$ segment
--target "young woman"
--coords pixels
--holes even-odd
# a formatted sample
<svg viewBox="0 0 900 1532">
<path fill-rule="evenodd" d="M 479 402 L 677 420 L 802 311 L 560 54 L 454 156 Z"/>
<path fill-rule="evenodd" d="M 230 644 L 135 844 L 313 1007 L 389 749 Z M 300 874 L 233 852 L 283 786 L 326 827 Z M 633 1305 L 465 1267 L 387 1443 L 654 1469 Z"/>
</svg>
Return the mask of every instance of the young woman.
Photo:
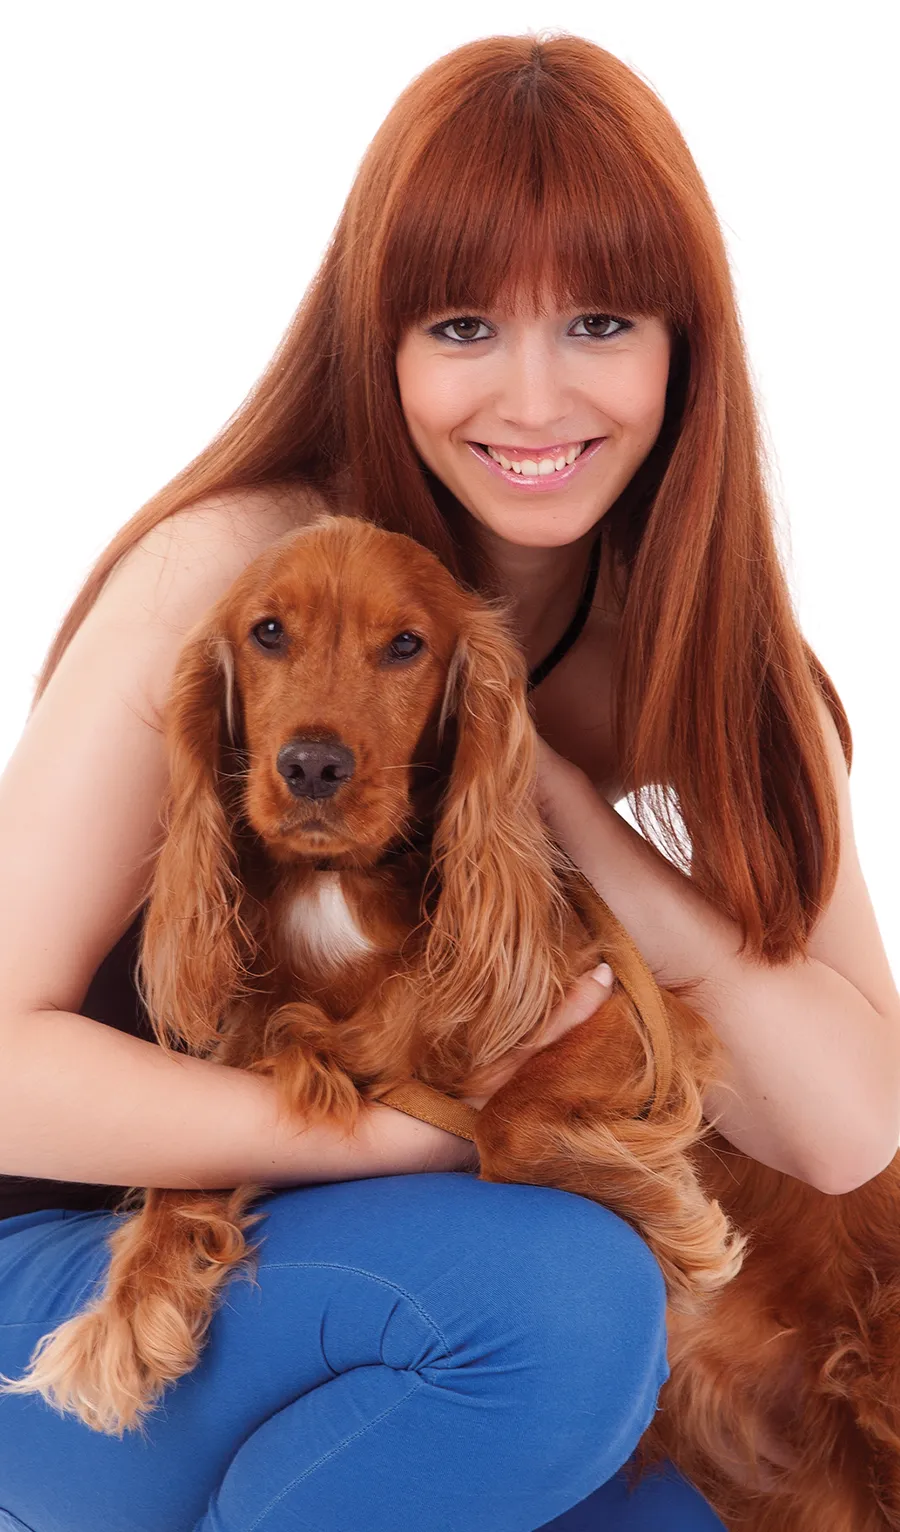
<svg viewBox="0 0 900 1532">
<path fill-rule="evenodd" d="M 0 1526 L 200 1532 L 429 1528 L 434 1532 L 628 1532 L 719 1528 L 710 1507 L 672 1470 L 627 1493 L 622 1469 L 651 1418 L 667 1372 L 663 1280 L 645 1244 L 608 1209 L 551 1188 L 479 1182 L 462 1141 L 385 1107 L 372 1108 L 356 1141 L 283 1131 L 265 1081 L 202 1059 L 165 1057 L 143 1026 L 130 975 L 167 770 L 158 725 L 182 637 L 258 551 L 325 505 L 366 515 L 430 545 L 462 579 L 510 598 L 533 678 L 544 815 L 665 981 L 702 976 L 701 1003 L 727 1045 L 732 1077 L 707 1104 L 721 1131 L 746 1153 L 832 1192 L 879 1173 L 898 1146 L 900 1007 L 855 852 L 848 797 L 850 729 L 832 684 L 798 630 L 775 549 L 756 414 L 723 240 L 699 173 L 671 117 L 650 89 L 620 62 L 585 39 L 488 37 L 438 60 L 402 94 L 367 151 L 322 265 L 265 376 L 212 444 L 127 523 L 98 561 L 50 647 L 24 734 L 0 786 L 0 1015 L 4 1068 L 0 1091 L 0 1371 L 20 1377 L 40 1336 L 80 1308 L 102 1278 L 117 1199 L 124 1187 L 271 1185 L 257 1283 L 232 1284 L 195 1371 L 170 1390 L 142 1437 L 100 1435 L 35 1396 L 0 1394 Z M 560 1028 L 591 1012 L 598 999 L 585 980 L 558 1014 Z M 645 837 L 614 811 L 626 794 Z"/>
</svg>

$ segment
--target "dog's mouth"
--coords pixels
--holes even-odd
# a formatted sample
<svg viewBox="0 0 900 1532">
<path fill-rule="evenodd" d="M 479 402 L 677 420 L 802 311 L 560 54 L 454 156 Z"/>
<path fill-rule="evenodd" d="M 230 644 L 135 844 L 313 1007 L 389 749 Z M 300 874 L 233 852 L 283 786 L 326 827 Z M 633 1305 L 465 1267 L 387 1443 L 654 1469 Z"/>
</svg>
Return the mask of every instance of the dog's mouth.
<svg viewBox="0 0 900 1532">
<path fill-rule="evenodd" d="M 398 819 L 392 815 L 390 829 L 386 826 L 383 834 L 361 840 L 339 815 L 304 814 L 302 810 L 287 811 L 274 828 L 276 836 L 270 842 L 270 850 L 278 863 L 293 860 L 311 862 L 317 867 L 355 868 L 360 869 L 392 864 L 410 854 L 419 854 L 430 846 L 434 828 L 432 815 L 417 813 L 414 804 L 408 804 L 408 811 Z"/>
<path fill-rule="evenodd" d="M 276 826 L 277 833 L 284 837 L 294 837 L 308 835 L 317 839 L 326 837 L 330 840 L 339 840 L 345 844 L 350 838 L 345 827 L 334 817 L 317 814 L 307 815 L 301 810 L 286 813 Z"/>
</svg>

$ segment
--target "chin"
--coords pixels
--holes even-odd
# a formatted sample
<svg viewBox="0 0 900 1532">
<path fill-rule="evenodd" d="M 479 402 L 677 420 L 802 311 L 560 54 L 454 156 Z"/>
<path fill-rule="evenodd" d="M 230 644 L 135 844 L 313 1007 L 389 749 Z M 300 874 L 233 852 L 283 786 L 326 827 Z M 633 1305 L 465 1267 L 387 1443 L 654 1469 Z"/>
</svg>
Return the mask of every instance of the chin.
<svg viewBox="0 0 900 1532">
<path fill-rule="evenodd" d="M 598 526 L 605 512 L 586 512 L 579 516 L 567 512 L 562 508 L 536 507 L 532 509 L 526 506 L 512 510 L 506 515 L 489 515 L 480 510 L 472 513 L 487 530 L 508 544 L 524 547 L 553 548 L 569 546 L 583 538 Z"/>
</svg>

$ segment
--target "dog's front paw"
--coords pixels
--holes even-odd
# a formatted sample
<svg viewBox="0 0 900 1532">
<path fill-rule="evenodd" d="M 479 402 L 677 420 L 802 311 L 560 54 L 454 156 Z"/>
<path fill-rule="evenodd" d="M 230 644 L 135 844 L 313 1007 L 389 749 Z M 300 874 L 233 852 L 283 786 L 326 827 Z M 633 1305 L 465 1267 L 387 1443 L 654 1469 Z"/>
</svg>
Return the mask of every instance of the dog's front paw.
<svg viewBox="0 0 900 1532">
<path fill-rule="evenodd" d="M 332 1043 L 334 1024 L 330 1023 L 325 1031 L 318 1008 L 301 1002 L 282 1006 L 268 1018 L 262 1049 L 254 1057 L 240 1064 L 249 1072 L 265 1075 L 273 1080 L 280 1108 L 289 1116 L 299 1116 L 308 1122 L 328 1122 L 342 1125 L 349 1131 L 354 1131 L 363 1102 L 358 1088 Z"/>
</svg>

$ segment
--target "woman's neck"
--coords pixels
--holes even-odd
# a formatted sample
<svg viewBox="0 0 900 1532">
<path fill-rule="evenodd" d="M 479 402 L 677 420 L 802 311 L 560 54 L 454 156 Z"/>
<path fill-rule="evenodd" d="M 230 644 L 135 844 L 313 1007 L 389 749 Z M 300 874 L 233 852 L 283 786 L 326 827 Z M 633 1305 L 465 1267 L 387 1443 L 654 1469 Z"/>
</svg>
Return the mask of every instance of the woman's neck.
<svg viewBox="0 0 900 1532">
<path fill-rule="evenodd" d="M 510 543 L 479 523 L 472 521 L 473 534 L 492 561 L 502 593 L 511 600 L 518 639 L 532 664 L 537 663 L 569 624 L 585 582 L 591 551 L 599 532 L 596 525 L 574 543 L 552 547 L 533 547 Z"/>
</svg>

